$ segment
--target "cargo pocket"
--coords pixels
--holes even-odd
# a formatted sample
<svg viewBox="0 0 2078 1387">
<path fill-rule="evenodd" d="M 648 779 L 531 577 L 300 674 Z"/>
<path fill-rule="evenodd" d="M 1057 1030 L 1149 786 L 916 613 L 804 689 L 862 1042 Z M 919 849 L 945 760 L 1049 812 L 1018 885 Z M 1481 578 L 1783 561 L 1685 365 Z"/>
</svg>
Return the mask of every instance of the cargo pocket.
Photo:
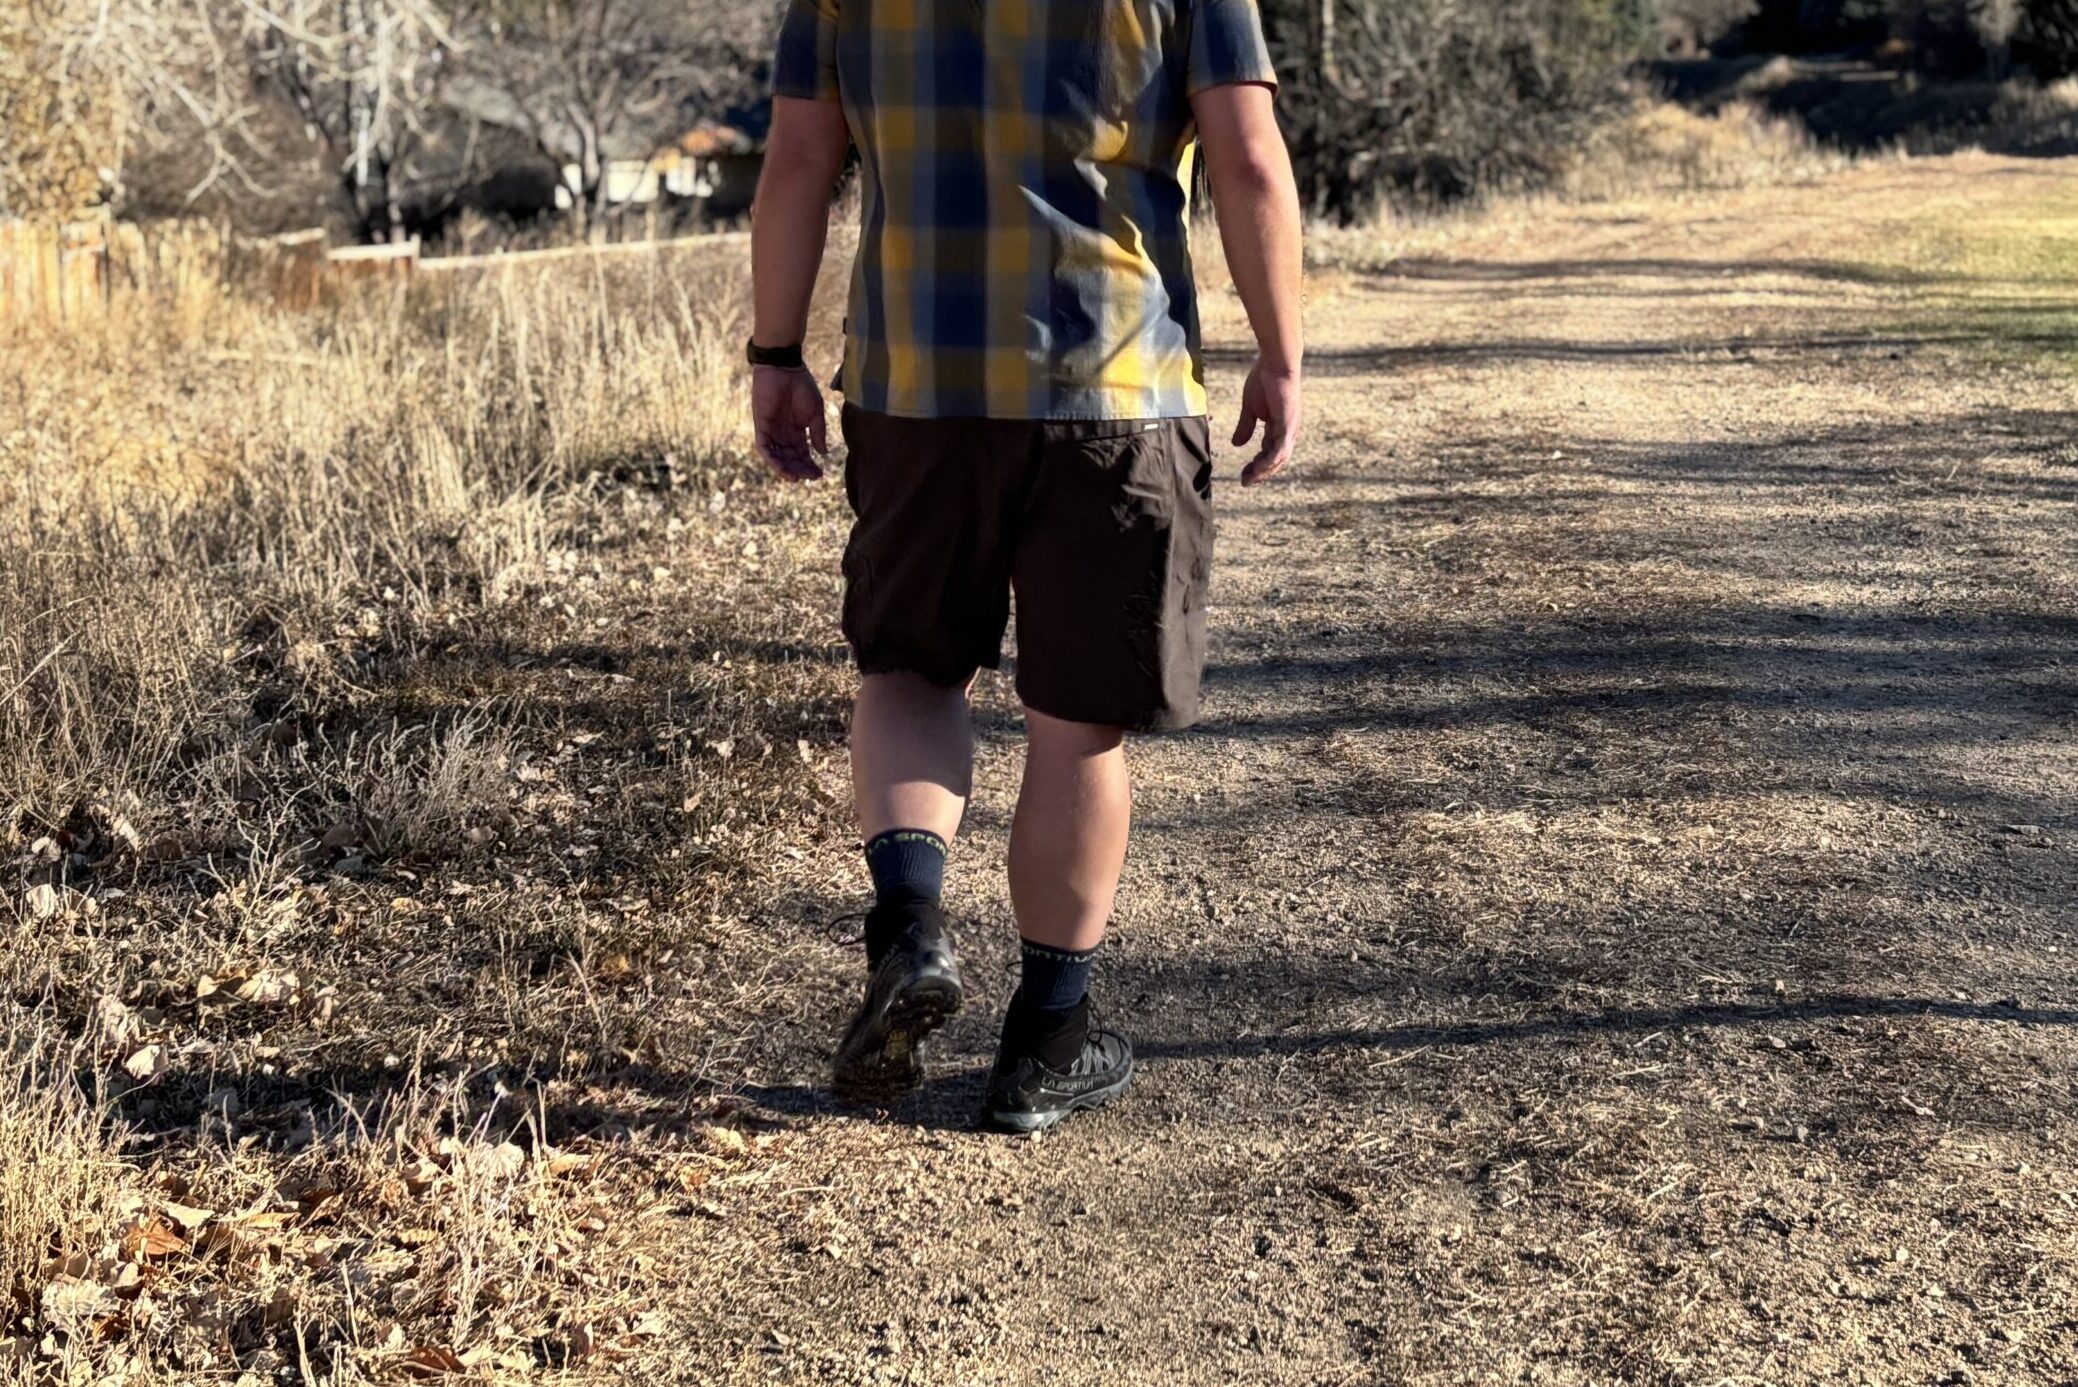
<svg viewBox="0 0 2078 1387">
<path fill-rule="evenodd" d="M 862 450 L 857 445 L 856 406 L 845 404 L 840 411 L 840 432 L 846 447 L 843 482 L 847 502 L 855 518 L 841 558 L 840 571 L 843 582 L 841 605 L 841 629 L 856 650 L 866 632 L 871 585 L 864 521 Z"/>
<path fill-rule="evenodd" d="M 1212 489 L 1213 466 L 1207 421 L 1201 417 L 1179 419 L 1170 426 L 1167 451 L 1173 487 L 1174 508 L 1171 520 L 1170 557 L 1171 609 L 1181 614 L 1203 614 L 1208 589 L 1215 534 Z"/>
</svg>

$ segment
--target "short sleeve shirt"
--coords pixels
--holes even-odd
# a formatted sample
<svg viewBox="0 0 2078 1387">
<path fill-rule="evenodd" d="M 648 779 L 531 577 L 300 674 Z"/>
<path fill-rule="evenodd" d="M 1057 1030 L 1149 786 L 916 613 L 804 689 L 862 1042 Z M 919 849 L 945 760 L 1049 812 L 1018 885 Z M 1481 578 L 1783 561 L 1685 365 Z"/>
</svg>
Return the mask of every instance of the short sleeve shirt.
<svg viewBox="0 0 2078 1387">
<path fill-rule="evenodd" d="M 1206 412 L 1188 232 L 1190 162 L 1196 134 L 1188 98 L 1211 86 L 1275 82 L 1256 0 L 790 0 L 778 42 L 772 90 L 782 96 L 840 101 L 861 162 L 861 234 L 850 286 L 840 386 L 848 401 L 873 411 L 913 417 L 1124 419 L 1192 416 Z"/>
</svg>

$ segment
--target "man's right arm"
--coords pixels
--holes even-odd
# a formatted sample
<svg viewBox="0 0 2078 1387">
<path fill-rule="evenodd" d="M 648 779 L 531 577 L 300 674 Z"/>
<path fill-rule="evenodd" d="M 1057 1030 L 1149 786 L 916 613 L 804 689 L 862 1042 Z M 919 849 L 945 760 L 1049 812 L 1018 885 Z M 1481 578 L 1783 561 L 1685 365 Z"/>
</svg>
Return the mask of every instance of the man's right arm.
<svg viewBox="0 0 2078 1387">
<path fill-rule="evenodd" d="M 805 335 L 812 295 L 824 249 L 833 189 L 848 147 L 849 135 L 841 106 L 835 101 L 779 96 L 773 99 L 773 121 L 752 214 L 753 343 L 764 348 L 800 345 Z M 790 480 L 809 480 L 822 475 L 811 453 L 828 451 L 821 394 L 809 372 L 760 365 L 753 370 L 752 404 L 757 451 L 774 470 Z"/>
<path fill-rule="evenodd" d="M 1227 263 L 1258 345 L 1258 359 L 1245 384 L 1234 445 L 1247 444 L 1259 421 L 1265 429 L 1259 451 L 1241 474 L 1244 486 L 1261 482 L 1281 471 L 1290 460 L 1300 427 L 1301 320 L 1301 216 L 1289 155 L 1273 114 L 1271 88 L 1256 82 L 1239 82 L 1209 87 L 1191 98 Z"/>
</svg>

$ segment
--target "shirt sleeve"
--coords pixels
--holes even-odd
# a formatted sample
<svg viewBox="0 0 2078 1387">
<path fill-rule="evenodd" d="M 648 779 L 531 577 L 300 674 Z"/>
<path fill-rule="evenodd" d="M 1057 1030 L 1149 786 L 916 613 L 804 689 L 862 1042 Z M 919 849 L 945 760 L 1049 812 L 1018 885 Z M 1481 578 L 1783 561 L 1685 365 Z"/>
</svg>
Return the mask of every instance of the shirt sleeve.
<svg viewBox="0 0 2078 1387">
<path fill-rule="evenodd" d="M 1192 12 L 1187 72 L 1187 95 L 1194 96 L 1204 90 L 1222 85 L 1253 83 L 1275 87 L 1278 81 L 1270 60 L 1257 0 L 1197 0 Z"/>
<path fill-rule="evenodd" d="M 772 94 L 778 96 L 816 100 L 836 100 L 840 96 L 836 60 L 839 0 L 790 0 L 779 33 L 772 77 Z"/>
</svg>

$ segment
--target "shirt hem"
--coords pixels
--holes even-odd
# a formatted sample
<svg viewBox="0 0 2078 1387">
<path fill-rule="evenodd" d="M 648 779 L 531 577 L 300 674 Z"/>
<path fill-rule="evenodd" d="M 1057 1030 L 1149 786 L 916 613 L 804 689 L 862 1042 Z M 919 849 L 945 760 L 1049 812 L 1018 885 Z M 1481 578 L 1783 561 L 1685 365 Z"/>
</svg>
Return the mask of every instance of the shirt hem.
<svg viewBox="0 0 2078 1387">
<path fill-rule="evenodd" d="M 1011 422 L 1121 422 L 1161 419 L 1187 419 L 1208 417 L 1208 409 L 1203 407 L 1156 410 L 1152 412 L 1123 412 L 1104 410 L 1051 410 L 1044 412 L 945 412 L 895 408 L 868 404 L 845 394 L 844 403 L 865 411 L 897 418 L 924 420 L 989 420 Z"/>
</svg>

